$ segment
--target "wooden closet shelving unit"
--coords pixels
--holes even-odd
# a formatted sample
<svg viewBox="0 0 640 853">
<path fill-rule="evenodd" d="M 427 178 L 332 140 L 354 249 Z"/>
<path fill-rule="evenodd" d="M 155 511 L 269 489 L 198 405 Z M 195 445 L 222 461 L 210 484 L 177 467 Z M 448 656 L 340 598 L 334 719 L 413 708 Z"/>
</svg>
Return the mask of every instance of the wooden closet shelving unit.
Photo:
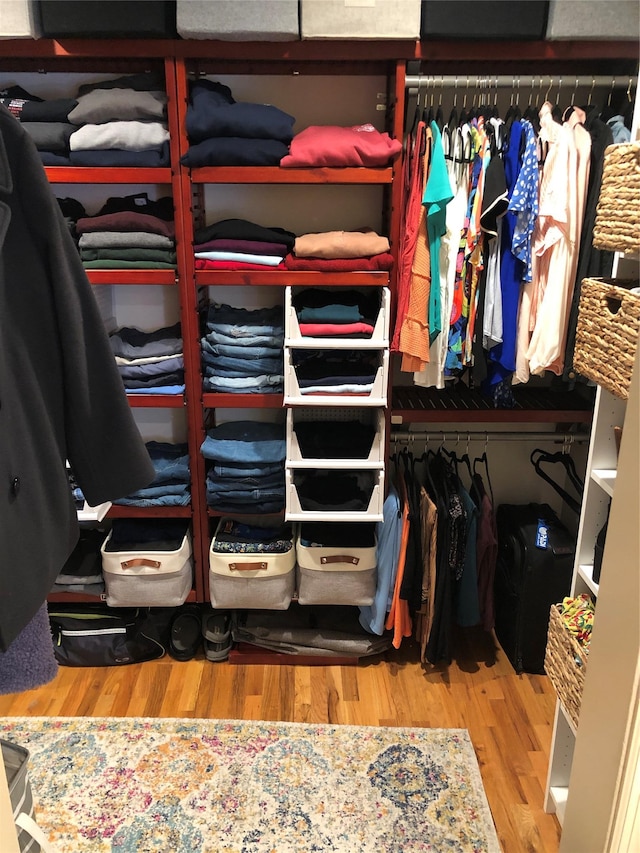
<svg viewBox="0 0 640 853">
<path fill-rule="evenodd" d="M 402 159 L 385 169 L 295 169 L 246 167 L 186 168 L 179 160 L 188 147 L 185 124 L 188 75 L 193 74 L 310 74 L 332 76 L 345 74 L 384 75 L 387 82 L 387 128 L 393 137 L 402 138 L 406 96 L 405 85 L 408 63 L 424 63 L 429 75 L 451 73 L 464 77 L 486 69 L 503 74 L 532 73 L 544 75 L 582 73 L 628 74 L 637 71 L 637 41 L 606 42 L 356 41 L 239 42 L 187 40 L 3 40 L 0 67 L 1 72 L 112 72 L 114 76 L 154 69 L 163 70 L 167 91 L 171 154 L 170 168 L 150 169 L 47 167 L 48 178 L 56 185 L 98 185 L 111 195 L 127 183 L 168 187 L 175 201 L 177 270 L 94 270 L 87 272 L 93 285 L 174 287 L 178 289 L 184 346 L 186 391 L 184 397 L 129 397 L 132 407 L 185 409 L 192 475 L 192 503 L 189 509 L 112 507 L 109 517 L 191 516 L 193 526 L 195 574 L 191 600 L 208 601 L 208 554 L 211 512 L 205 502 L 205 465 L 199 450 L 210 413 L 218 408 L 283 408 L 283 395 L 203 394 L 199 344 L 199 293 L 206 287 L 326 286 L 390 286 L 393 294 L 396 273 L 374 272 L 327 274 L 312 272 L 220 272 L 195 270 L 192 247 L 194 223 L 198 217 L 201 192 L 206 185 L 262 185 L 382 187 L 385 217 L 393 252 L 398 248 L 402 192 Z M 555 399 L 535 388 L 517 390 L 514 410 L 492 410 L 477 393 L 461 388 L 440 392 L 418 388 L 392 387 L 389 383 L 387 416 L 388 423 L 589 423 L 592 407 L 590 399 L 571 393 Z"/>
</svg>

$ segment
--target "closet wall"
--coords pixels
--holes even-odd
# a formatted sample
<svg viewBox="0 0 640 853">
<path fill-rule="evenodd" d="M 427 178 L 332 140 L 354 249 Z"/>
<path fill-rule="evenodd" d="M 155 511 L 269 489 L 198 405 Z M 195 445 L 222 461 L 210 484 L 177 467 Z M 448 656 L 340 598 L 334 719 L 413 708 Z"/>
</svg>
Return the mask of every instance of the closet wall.
<svg viewBox="0 0 640 853">
<path fill-rule="evenodd" d="M 203 169 L 191 171 L 178 162 L 187 145 L 185 126 L 187 80 L 199 75 L 229 84 L 237 100 L 269 101 L 296 117 L 296 132 L 311 123 L 355 124 L 368 121 L 400 139 L 415 110 L 415 90 L 405 85 L 405 76 L 422 76 L 421 99 L 449 111 L 452 105 L 486 96 L 504 110 L 516 99 L 523 106 L 548 94 L 567 104 L 585 97 L 606 102 L 612 85 L 575 87 L 575 76 L 608 75 L 616 92 L 626 92 L 629 76 L 637 71 L 636 48 L 633 42 L 588 43 L 394 42 L 317 42 L 275 43 L 87 41 L 3 41 L 0 84 L 18 83 L 44 98 L 71 94 L 78 82 L 157 68 L 164 72 L 168 96 L 168 115 L 171 137 L 171 169 L 147 171 L 48 168 L 57 196 L 77 196 L 92 214 L 108 196 L 145 191 L 153 198 L 173 194 L 176 217 L 178 261 L 176 275 L 91 272 L 108 323 L 152 328 L 180 318 L 185 342 L 186 391 L 184 397 L 154 401 L 131 399 L 144 438 L 188 442 L 191 462 L 192 504 L 178 511 L 112 509 L 109 515 L 187 515 L 193 520 L 195 566 L 192 600 L 208 601 L 208 547 L 217 516 L 205 506 L 205 466 L 199 450 L 207 425 L 245 417 L 285 420 L 281 397 L 237 400 L 202 393 L 199 345 L 200 327 L 198 307 L 218 298 L 244 307 L 283 303 L 286 285 L 391 286 L 393 295 L 394 274 L 353 274 L 329 278 L 316 274 L 258 275 L 201 273 L 194 270 L 191 246 L 194 224 L 237 215 L 300 232 L 355 228 L 368 225 L 391 237 L 393 252 L 398 247 L 401 194 L 401 160 L 384 170 Z M 417 442 L 441 442 L 443 430 L 450 448 L 471 442 L 471 452 L 487 447 L 498 501 L 545 500 L 560 509 L 557 496 L 532 474 L 528 460 L 534 439 L 500 443 L 494 434 L 501 430 L 561 433 L 588 428 L 591 400 L 564 394 L 559 403 L 540 382 L 524 389 L 517 410 L 496 410 L 482 402 L 473 390 L 470 395 L 416 390 L 392 358 L 386 415 L 387 438 L 391 449 L 394 431 L 418 431 Z M 518 86 L 519 75 L 542 75 L 532 87 Z M 584 465 L 584 446 L 576 441 L 572 448 L 580 467 Z M 514 79 L 512 87 L 490 84 L 495 75 Z"/>
</svg>

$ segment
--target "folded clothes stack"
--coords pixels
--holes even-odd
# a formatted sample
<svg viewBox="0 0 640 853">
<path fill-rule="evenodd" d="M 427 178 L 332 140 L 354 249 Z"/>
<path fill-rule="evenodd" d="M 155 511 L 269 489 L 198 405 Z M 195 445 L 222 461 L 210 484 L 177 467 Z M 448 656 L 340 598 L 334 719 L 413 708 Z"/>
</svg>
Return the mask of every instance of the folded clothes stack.
<svg viewBox="0 0 640 853">
<path fill-rule="evenodd" d="M 384 270 L 392 269 L 393 261 L 388 238 L 378 235 L 373 229 L 366 228 L 352 231 L 334 231 L 306 234 L 297 237 L 292 252 L 285 257 L 284 262 L 288 270 L 310 270 L 331 272 L 346 271 Z"/>
<path fill-rule="evenodd" d="M 301 335 L 308 337 L 326 337 L 371 338 L 380 307 L 380 298 L 377 292 L 365 293 L 350 289 L 332 289 L 307 288 L 293 294 L 292 303 L 295 311 Z"/>
<path fill-rule="evenodd" d="M 165 167 L 170 165 L 169 134 L 166 116 L 167 99 L 162 78 L 154 74 L 138 74 L 82 85 L 78 88 L 77 105 L 69 114 L 69 121 L 75 127 L 69 139 L 69 160 L 72 165 L 104 167 Z"/>
<path fill-rule="evenodd" d="M 206 324 L 207 333 L 201 338 L 201 353 L 203 372 L 203 386 L 205 391 L 220 393 L 283 393 L 283 351 L 284 329 L 281 306 L 258 309 L 235 308 L 225 304 L 212 304 L 208 310 Z"/>
<path fill-rule="evenodd" d="M 289 150 L 295 118 L 270 104 L 236 102 L 228 86 L 213 81 L 203 79 L 190 83 L 186 120 L 186 128 L 190 147 L 180 162 L 190 167 L 215 166 L 277 166 Z"/>
<path fill-rule="evenodd" d="M 292 249 L 296 238 L 294 233 L 278 227 L 265 227 L 247 220 L 236 218 L 221 220 L 196 230 L 194 236 L 195 269 L 214 270 L 251 270 L 284 269 L 283 259 Z"/>
<path fill-rule="evenodd" d="M 19 120 L 34 142 L 44 165 L 69 165 L 70 138 L 76 128 L 69 118 L 70 113 L 77 107 L 78 102 L 75 98 L 43 99 L 18 86 L 11 86 L 0 90 L 0 102 Z"/>
<path fill-rule="evenodd" d="M 110 335 L 110 344 L 127 393 L 140 394 L 181 394 L 185 391 L 184 376 L 183 342 L 180 330 L 180 323 L 146 332 L 135 327 L 122 327 Z"/>
<path fill-rule="evenodd" d="M 173 444 L 167 442 L 149 441 L 146 446 L 148 452 L 156 473 L 152 482 L 146 487 L 114 501 L 117 505 L 147 507 L 156 506 L 186 506 L 190 504 L 190 475 L 188 449 L 186 442 Z"/>
<path fill-rule="evenodd" d="M 286 454 L 286 441 L 284 424 L 253 421 L 228 421 L 208 430 L 201 448 L 202 454 L 210 463 L 206 479 L 206 490 L 207 504 L 223 512 L 243 514 L 278 513 L 284 509 L 285 497 L 285 481 L 284 462 Z"/>
<path fill-rule="evenodd" d="M 145 192 L 128 196 L 108 199 L 96 215 L 78 219 L 75 224 L 80 255 L 86 269 L 174 269 L 176 265 L 175 234 L 173 201 L 169 196 L 155 200 L 150 200 Z"/>
</svg>

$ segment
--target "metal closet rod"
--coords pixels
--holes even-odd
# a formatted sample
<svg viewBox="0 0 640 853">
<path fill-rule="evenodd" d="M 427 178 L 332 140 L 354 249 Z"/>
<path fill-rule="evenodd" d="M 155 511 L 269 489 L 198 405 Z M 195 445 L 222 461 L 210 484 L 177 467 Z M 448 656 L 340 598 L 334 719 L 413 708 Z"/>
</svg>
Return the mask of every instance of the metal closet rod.
<svg viewBox="0 0 640 853">
<path fill-rule="evenodd" d="M 484 73 L 451 75 L 441 75 L 426 72 L 420 75 L 406 75 L 404 87 L 417 89 L 420 84 L 421 89 L 429 83 L 438 88 L 442 87 L 475 88 L 481 85 L 491 88 L 502 88 L 507 87 L 515 89 L 537 87 L 542 88 L 546 87 L 555 89 L 559 86 L 568 90 L 580 87 L 596 87 L 629 88 L 637 86 L 637 77 L 622 75 L 600 75 L 596 76 L 564 74 L 547 75 L 493 75 Z"/>
<path fill-rule="evenodd" d="M 535 432 L 465 431 L 399 431 L 390 433 L 390 441 L 404 443 L 438 441 L 438 442 L 455 441 L 459 443 L 476 442 L 488 443 L 489 442 L 512 441 L 551 442 L 566 445 L 589 442 L 589 434 L 563 433 L 556 433 L 539 431 Z"/>
</svg>

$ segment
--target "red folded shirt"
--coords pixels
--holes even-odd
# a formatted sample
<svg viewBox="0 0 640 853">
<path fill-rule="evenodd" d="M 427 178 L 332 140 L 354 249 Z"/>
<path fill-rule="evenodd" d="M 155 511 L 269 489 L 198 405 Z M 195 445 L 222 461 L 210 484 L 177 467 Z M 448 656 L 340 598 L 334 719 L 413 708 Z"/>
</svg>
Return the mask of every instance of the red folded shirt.
<svg viewBox="0 0 640 853">
<path fill-rule="evenodd" d="M 282 270 L 287 268 L 284 263 L 273 266 L 261 264 L 255 264 L 247 262 L 229 261 L 223 261 L 195 258 L 195 269 L 200 270 L 217 270 L 232 271 L 237 270 L 241 271 L 246 270 L 267 271 L 278 270 Z"/>
<path fill-rule="evenodd" d="M 290 153 L 280 160 L 280 167 L 368 167 L 370 168 L 387 166 L 400 153 L 402 146 L 399 141 L 390 137 L 388 133 L 382 133 L 369 124 L 350 127 L 330 126 L 310 126 L 294 136 L 290 144 Z"/>
<path fill-rule="evenodd" d="M 303 271 L 322 271 L 330 272 L 353 271 L 373 271 L 390 270 L 393 265 L 393 256 L 389 253 L 383 253 L 366 258 L 346 259 L 324 259 L 298 258 L 290 254 L 286 255 L 283 263 L 288 270 Z"/>
</svg>

